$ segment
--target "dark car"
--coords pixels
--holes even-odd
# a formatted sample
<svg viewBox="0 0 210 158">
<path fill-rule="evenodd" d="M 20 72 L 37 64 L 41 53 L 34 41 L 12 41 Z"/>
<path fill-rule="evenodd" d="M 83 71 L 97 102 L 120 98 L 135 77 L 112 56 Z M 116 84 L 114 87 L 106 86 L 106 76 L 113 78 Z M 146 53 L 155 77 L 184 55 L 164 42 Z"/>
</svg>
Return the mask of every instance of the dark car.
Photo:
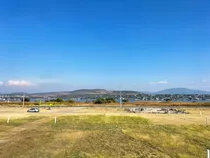
<svg viewBox="0 0 210 158">
<path fill-rule="evenodd" d="M 39 109 L 37 108 L 32 108 L 28 110 L 26 111 L 28 112 L 39 112 Z"/>
</svg>

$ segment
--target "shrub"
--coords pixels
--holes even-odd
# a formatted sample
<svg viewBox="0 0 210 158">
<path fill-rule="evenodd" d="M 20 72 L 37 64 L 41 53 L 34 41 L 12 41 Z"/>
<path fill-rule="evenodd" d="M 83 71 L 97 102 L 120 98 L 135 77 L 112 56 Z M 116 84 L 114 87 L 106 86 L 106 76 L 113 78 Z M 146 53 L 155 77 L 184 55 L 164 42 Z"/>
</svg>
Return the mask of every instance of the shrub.
<svg viewBox="0 0 210 158">
<path fill-rule="evenodd" d="M 54 101 L 59 102 L 64 102 L 64 100 L 60 98 L 58 98 Z"/>
<path fill-rule="evenodd" d="M 127 99 L 123 99 L 122 102 L 124 103 L 128 103 L 130 101 Z"/>
<path fill-rule="evenodd" d="M 72 104 L 76 102 L 75 101 L 71 99 L 70 98 L 67 102 Z"/>
<path fill-rule="evenodd" d="M 24 98 L 24 102 L 30 102 L 30 98 Z M 22 103 L 23 102 L 23 98 L 21 98 Z"/>
<path fill-rule="evenodd" d="M 103 104 L 112 103 L 116 103 L 116 101 L 112 98 L 105 98 L 107 99 L 101 98 L 96 99 L 94 102 L 93 100 L 94 104 Z"/>
<path fill-rule="evenodd" d="M 94 102 L 93 100 L 94 104 L 104 104 L 105 102 L 106 101 L 102 98 L 100 98 L 96 99 Z"/>
<path fill-rule="evenodd" d="M 111 98 L 106 98 L 105 101 L 107 103 L 116 103 L 115 99 Z"/>
</svg>

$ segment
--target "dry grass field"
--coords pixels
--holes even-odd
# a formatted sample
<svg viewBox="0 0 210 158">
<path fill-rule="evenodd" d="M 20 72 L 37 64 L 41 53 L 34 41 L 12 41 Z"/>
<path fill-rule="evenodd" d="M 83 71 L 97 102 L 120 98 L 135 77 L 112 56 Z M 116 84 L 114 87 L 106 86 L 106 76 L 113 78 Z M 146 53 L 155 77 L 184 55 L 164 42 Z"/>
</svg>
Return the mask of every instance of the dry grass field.
<svg viewBox="0 0 210 158">
<path fill-rule="evenodd" d="M 96 157 L 101 158 L 106 158 L 110 157 L 119 158 L 123 157 L 128 158 L 134 157 L 151 158 L 202 158 L 206 156 L 206 149 L 210 147 L 210 126 L 206 124 L 206 117 L 210 119 L 210 109 L 206 108 L 200 109 L 186 109 L 191 114 L 144 114 L 126 113 L 123 109 L 115 108 L 108 108 L 104 107 L 98 108 L 88 107 L 54 108 L 51 110 L 41 108 L 39 113 L 26 113 L 27 108 L 8 108 L 2 107 L 0 110 L 0 158 L 59 158 L 83 158 L 87 157 L 92 158 Z M 7 123 L 8 116 L 10 116 L 10 122 Z M 55 125 L 54 117 L 58 118 Z"/>
</svg>

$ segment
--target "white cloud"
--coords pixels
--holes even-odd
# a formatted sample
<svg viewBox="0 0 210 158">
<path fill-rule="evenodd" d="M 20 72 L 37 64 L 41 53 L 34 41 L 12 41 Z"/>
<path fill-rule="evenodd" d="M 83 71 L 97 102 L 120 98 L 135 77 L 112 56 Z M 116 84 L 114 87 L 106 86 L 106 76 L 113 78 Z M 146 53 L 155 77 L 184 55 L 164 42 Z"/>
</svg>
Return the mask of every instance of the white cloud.
<svg viewBox="0 0 210 158">
<path fill-rule="evenodd" d="M 207 83 L 209 81 L 205 79 L 202 80 L 203 83 Z"/>
<path fill-rule="evenodd" d="M 0 86 L 2 86 L 4 84 L 1 80 L 0 82 Z"/>
<path fill-rule="evenodd" d="M 33 84 L 24 80 L 9 80 L 7 84 L 9 86 L 30 86 Z"/>
<path fill-rule="evenodd" d="M 161 84 L 168 84 L 168 81 L 166 80 L 162 80 L 164 81 L 154 82 L 148 82 L 152 85 Z"/>
<path fill-rule="evenodd" d="M 164 80 L 166 81 L 161 81 L 157 83 L 159 84 L 168 84 L 168 81 Z"/>
</svg>

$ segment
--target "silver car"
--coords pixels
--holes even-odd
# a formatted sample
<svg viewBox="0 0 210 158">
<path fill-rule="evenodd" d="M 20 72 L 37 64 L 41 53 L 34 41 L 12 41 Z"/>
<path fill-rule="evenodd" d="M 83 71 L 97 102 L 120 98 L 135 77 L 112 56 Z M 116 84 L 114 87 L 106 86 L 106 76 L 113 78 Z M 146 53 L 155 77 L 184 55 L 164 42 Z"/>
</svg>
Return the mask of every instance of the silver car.
<svg viewBox="0 0 210 158">
<path fill-rule="evenodd" d="M 39 112 L 39 109 L 37 108 L 32 108 L 28 110 L 26 111 L 28 112 Z"/>
</svg>

